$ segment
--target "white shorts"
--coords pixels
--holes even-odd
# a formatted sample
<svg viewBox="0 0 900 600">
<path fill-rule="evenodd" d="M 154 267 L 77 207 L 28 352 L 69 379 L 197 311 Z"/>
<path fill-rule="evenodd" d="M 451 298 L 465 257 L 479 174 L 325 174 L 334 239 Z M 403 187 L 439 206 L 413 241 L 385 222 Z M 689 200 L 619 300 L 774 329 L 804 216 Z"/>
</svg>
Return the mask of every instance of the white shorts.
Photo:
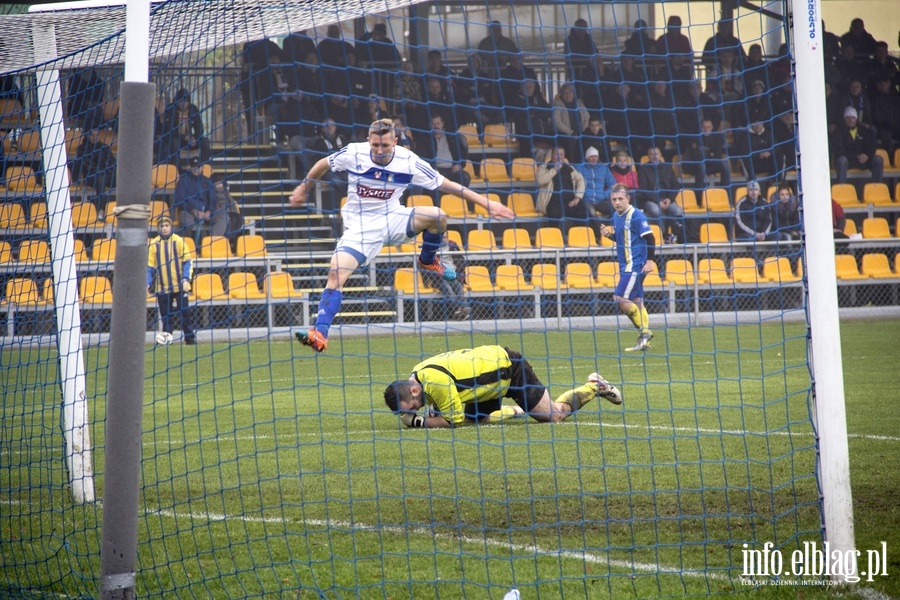
<svg viewBox="0 0 900 600">
<path fill-rule="evenodd" d="M 364 256 L 366 263 L 377 255 L 385 245 L 396 246 L 413 240 L 415 236 L 409 237 L 408 232 L 412 227 L 413 209 L 401 206 L 387 213 L 369 212 L 342 211 L 342 217 L 344 224 L 344 233 L 337 243 L 335 251 L 350 250 Z"/>
</svg>

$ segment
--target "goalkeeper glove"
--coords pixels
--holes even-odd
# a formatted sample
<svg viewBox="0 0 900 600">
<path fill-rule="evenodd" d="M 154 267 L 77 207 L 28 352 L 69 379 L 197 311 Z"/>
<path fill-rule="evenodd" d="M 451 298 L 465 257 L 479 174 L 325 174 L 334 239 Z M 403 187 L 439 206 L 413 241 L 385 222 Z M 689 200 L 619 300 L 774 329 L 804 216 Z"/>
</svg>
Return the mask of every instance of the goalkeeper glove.
<svg viewBox="0 0 900 600">
<path fill-rule="evenodd" d="M 425 417 L 419 415 L 414 413 L 405 413 L 400 416 L 401 422 L 408 427 L 414 428 L 425 427 Z"/>
</svg>

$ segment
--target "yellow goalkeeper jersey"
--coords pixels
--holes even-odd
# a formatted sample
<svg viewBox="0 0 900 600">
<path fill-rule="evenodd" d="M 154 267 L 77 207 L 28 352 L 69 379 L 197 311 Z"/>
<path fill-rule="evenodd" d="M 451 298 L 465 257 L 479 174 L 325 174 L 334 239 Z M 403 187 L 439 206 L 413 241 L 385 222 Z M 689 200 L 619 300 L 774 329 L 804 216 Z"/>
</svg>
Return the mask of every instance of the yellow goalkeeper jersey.
<svg viewBox="0 0 900 600">
<path fill-rule="evenodd" d="M 500 346 L 492 345 L 452 351 L 435 356 L 421 362 L 414 367 L 412 374 L 423 387 L 426 403 L 441 412 L 442 416 L 454 425 L 461 424 L 465 419 L 463 404 L 503 398 L 506 394 L 511 380 L 511 362 L 505 349 Z"/>
</svg>

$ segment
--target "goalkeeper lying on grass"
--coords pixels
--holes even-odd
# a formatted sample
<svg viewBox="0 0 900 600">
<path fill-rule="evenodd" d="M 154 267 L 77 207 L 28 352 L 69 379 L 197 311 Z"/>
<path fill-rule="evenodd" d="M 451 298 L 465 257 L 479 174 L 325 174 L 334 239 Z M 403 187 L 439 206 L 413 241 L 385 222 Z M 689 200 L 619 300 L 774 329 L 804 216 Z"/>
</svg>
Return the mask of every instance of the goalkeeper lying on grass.
<svg viewBox="0 0 900 600">
<path fill-rule="evenodd" d="M 617 406 L 622 403 L 622 397 L 618 389 L 596 373 L 592 373 L 584 385 L 564 393 L 555 401 L 551 401 L 549 392 L 535 374 L 530 364 L 519 353 L 500 346 L 491 345 L 452 351 L 424 360 L 415 366 L 408 380 L 398 380 L 388 386 L 384 393 L 385 404 L 409 427 L 453 427 L 469 424 L 485 423 L 492 424 L 527 414 L 539 422 L 560 422 L 599 395 Z M 517 406 L 501 406 L 502 398 L 512 398 Z M 416 414 L 426 404 L 428 408 L 426 416 Z"/>
</svg>

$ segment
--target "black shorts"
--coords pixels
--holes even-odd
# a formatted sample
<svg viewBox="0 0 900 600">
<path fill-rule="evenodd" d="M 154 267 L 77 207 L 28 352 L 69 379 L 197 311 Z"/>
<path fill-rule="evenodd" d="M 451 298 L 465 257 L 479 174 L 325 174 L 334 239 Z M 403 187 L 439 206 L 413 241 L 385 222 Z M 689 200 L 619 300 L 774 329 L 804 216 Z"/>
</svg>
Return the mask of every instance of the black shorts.
<svg viewBox="0 0 900 600">
<path fill-rule="evenodd" d="M 514 400 L 519 407 L 528 412 L 535 408 L 542 398 L 547 389 L 535 374 L 531 366 L 520 353 L 504 347 L 511 362 L 510 373 L 510 385 L 505 396 Z M 487 418 L 491 413 L 500 409 L 503 401 L 498 398 L 475 403 L 471 402 L 464 404 L 464 413 L 467 419 L 478 422 Z"/>
</svg>

